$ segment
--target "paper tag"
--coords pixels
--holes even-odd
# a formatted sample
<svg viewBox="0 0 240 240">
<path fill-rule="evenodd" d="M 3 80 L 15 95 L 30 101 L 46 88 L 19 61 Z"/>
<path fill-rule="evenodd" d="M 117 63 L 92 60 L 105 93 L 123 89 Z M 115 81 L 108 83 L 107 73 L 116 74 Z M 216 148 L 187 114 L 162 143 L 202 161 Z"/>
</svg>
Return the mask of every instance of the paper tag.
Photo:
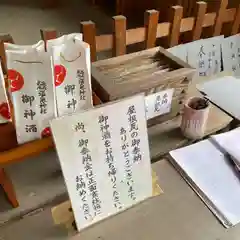
<svg viewBox="0 0 240 240">
<path fill-rule="evenodd" d="M 98 221 L 122 211 L 152 195 L 152 183 L 150 157 L 146 123 L 145 118 L 144 95 L 139 95 L 97 108 L 52 120 L 51 126 L 59 158 L 72 205 L 78 230 L 82 229 L 89 226 Z"/>
<path fill-rule="evenodd" d="M 167 90 L 159 92 L 146 96 L 145 99 L 146 116 L 147 120 L 153 118 L 170 112 L 171 110 L 172 99 L 173 95 L 174 89 L 167 89 Z"/>
</svg>

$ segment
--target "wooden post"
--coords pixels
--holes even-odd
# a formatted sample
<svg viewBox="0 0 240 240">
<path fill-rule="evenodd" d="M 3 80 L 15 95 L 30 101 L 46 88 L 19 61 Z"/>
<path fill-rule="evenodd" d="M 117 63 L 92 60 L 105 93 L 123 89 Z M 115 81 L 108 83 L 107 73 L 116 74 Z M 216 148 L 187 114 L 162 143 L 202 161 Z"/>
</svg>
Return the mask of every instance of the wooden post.
<svg viewBox="0 0 240 240">
<path fill-rule="evenodd" d="M 159 11 L 153 10 L 150 10 L 146 11 L 144 16 L 145 34 L 145 47 L 146 49 L 155 47 L 156 40 L 157 30 L 159 15 Z"/>
<path fill-rule="evenodd" d="M 174 47 L 172 46 L 178 45 L 180 33 L 181 22 L 183 14 L 183 7 L 181 6 L 173 6 L 171 9 L 171 15 L 170 13 L 171 18 L 170 21 L 171 23 L 169 31 L 169 39 L 168 43 L 169 47 Z"/>
<path fill-rule="evenodd" d="M 239 33 L 240 21 L 240 4 L 238 8 L 236 11 L 235 19 L 232 26 L 231 35 L 235 35 L 235 34 Z"/>
<path fill-rule="evenodd" d="M 192 39 L 193 41 L 198 40 L 201 38 L 203 24 L 206 11 L 207 7 L 207 4 L 204 2 L 197 2 L 197 5 L 195 15 L 195 19 L 192 34 Z"/>
<path fill-rule="evenodd" d="M 57 38 L 57 31 L 53 29 L 40 29 L 41 39 L 44 40 L 45 44 L 45 51 L 47 50 L 46 45 L 47 40 L 49 40 Z"/>
<path fill-rule="evenodd" d="M 125 17 L 121 15 L 119 16 L 117 16 L 113 17 L 113 56 L 118 56 L 126 54 L 126 17 Z"/>
<path fill-rule="evenodd" d="M 90 45 L 91 55 L 91 61 L 93 62 L 97 60 L 96 47 L 96 32 L 95 23 L 94 23 L 91 21 L 83 21 L 85 22 L 81 22 L 80 27 L 83 34 L 83 40 L 89 44 Z"/>
<path fill-rule="evenodd" d="M 213 30 L 213 36 L 217 36 L 221 35 L 222 26 L 223 22 L 223 18 L 224 14 L 226 11 L 226 9 L 228 4 L 228 0 L 221 0 L 221 2 L 218 9 L 216 16 L 215 23 Z"/>
</svg>

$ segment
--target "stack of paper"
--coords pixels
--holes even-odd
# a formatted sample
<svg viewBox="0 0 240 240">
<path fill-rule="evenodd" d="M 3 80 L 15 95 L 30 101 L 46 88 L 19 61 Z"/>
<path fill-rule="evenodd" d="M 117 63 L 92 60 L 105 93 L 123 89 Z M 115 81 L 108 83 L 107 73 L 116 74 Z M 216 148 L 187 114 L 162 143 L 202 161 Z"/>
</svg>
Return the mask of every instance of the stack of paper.
<svg viewBox="0 0 240 240">
<path fill-rule="evenodd" d="M 172 158 L 171 161 L 173 164 L 179 171 L 183 177 L 210 209 L 227 228 L 235 225 L 240 222 L 240 175 L 230 162 L 227 154 L 218 147 L 215 141 L 217 140 L 225 148 L 225 140 L 230 145 L 229 139 L 233 140 L 240 137 L 240 131 L 239 129 L 234 133 L 230 133 L 226 135 L 214 136 L 214 138 L 209 140 L 205 140 L 189 146 L 169 152 Z M 236 146 L 237 142 L 233 145 L 237 148 Z"/>
</svg>

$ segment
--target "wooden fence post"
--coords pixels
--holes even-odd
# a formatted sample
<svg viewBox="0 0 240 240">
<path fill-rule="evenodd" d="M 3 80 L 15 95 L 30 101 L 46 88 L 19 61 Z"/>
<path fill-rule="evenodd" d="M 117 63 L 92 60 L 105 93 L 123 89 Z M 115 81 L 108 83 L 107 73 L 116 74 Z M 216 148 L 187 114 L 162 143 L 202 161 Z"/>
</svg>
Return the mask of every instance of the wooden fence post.
<svg viewBox="0 0 240 240">
<path fill-rule="evenodd" d="M 113 17 L 113 56 L 118 56 L 126 54 L 126 17 L 125 17 L 121 15 L 119 16 L 117 16 Z"/>
<path fill-rule="evenodd" d="M 171 8 L 171 12 L 170 17 L 171 17 L 170 22 L 171 23 L 169 31 L 169 37 L 168 46 L 170 47 L 174 47 L 172 46 L 178 45 L 180 33 L 181 22 L 183 14 L 183 7 L 181 6 L 174 6 Z"/>
<path fill-rule="evenodd" d="M 192 34 L 192 39 L 193 41 L 198 40 L 201 38 L 203 24 L 206 11 L 207 7 L 207 3 L 200 1 L 202 2 L 197 2 L 197 6 L 196 9 L 193 29 Z"/>
<path fill-rule="evenodd" d="M 239 33 L 240 21 L 240 4 L 236 11 L 235 19 L 232 26 L 231 35 L 235 35 L 235 34 Z"/>
<path fill-rule="evenodd" d="M 44 40 L 45 46 L 45 51 L 47 51 L 46 44 L 47 41 L 53 39 L 57 38 L 57 31 L 54 29 L 40 29 L 40 31 L 41 39 Z"/>
<path fill-rule="evenodd" d="M 146 49 L 155 47 L 157 31 L 159 15 L 159 11 L 155 10 L 149 10 L 147 11 L 146 11 L 144 16 L 145 34 L 145 47 Z"/>
</svg>

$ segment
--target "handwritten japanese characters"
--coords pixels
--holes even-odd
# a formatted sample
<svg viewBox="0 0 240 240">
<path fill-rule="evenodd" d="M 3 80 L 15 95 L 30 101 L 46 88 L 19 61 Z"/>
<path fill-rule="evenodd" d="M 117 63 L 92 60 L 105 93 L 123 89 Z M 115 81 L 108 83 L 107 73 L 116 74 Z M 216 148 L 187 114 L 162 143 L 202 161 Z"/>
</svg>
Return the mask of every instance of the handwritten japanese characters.
<svg viewBox="0 0 240 240">
<path fill-rule="evenodd" d="M 133 97 L 82 112 L 52 120 L 51 127 L 62 169 L 72 204 L 78 231 L 100 220 L 124 210 L 129 207 L 151 196 L 152 194 L 152 186 L 151 169 L 145 115 L 144 95 L 138 95 Z"/>
<path fill-rule="evenodd" d="M 1 63 L 0 64 L 0 124 L 5 123 L 11 120 L 10 110 L 7 97 L 5 86 L 4 77 L 2 70 Z"/>
<path fill-rule="evenodd" d="M 231 72 L 232 72 L 234 76 L 240 77 L 240 35 L 236 35 L 224 39 L 222 43 L 222 51 L 223 63 L 223 67 L 224 71 Z"/>
<path fill-rule="evenodd" d="M 188 63 L 197 69 L 198 73 L 198 76 L 211 76 L 217 74 L 221 71 L 221 43 L 224 39 L 223 35 L 218 37 L 212 37 L 214 38 L 205 39 L 193 42 L 189 44 L 188 45 Z"/>
<path fill-rule="evenodd" d="M 146 115 L 147 119 L 149 119 L 166 114 L 170 112 L 171 110 L 172 101 L 174 90 L 175 89 L 168 89 L 166 90 L 152 94 L 149 95 L 145 97 Z"/>
<path fill-rule="evenodd" d="M 50 58 L 49 54 L 44 52 L 44 47 L 40 50 L 36 48 L 31 48 L 28 46 L 25 51 L 21 48 L 12 50 L 6 50 L 8 73 L 8 77 L 14 110 L 17 139 L 19 144 L 44 137 L 50 135 L 49 120 L 55 117 L 54 108 L 55 110 L 55 102 L 53 89 L 52 68 L 51 58 Z"/>
<path fill-rule="evenodd" d="M 73 35 L 72 37 L 67 37 L 61 41 L 63 44 L 53 44 L 48 46 L 48 50 L 52 53 L 54 65 L 55 90 L 56 96 L 57 108 L 58 116 L 60 116 L 78 111 L 87 109 L 92 107 L 92 99 L 90 79 L 90 50 L 89 45 L 85 43 L 77 36 Z M 55 41 L 60 41 L 56 39 Z"/>
</svg>

